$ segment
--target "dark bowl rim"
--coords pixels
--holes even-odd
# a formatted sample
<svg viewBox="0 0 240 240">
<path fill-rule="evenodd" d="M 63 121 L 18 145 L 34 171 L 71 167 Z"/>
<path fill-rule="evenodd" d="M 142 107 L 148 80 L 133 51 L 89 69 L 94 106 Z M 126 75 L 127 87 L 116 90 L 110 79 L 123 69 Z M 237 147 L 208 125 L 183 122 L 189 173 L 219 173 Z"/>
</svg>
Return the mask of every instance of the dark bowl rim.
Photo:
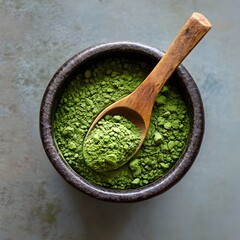
<svg viewBox="0 0 240 240">
<path fill-rule="evenodd" d="M 189 96 L 190 104 L 192 108 L 192 130 L 189 138 L 189 142 L 183 155 L 171 169 L 162 177 L 152 183 L 140 188 L 124 190 L 116 190 L 100 187 L 92 184 L 85 180 L 68 165 L 58 152 L 57 146 L 55 145 L 51 127 L 53 103 L 61 86 L 69 74 L 77 68 L 83 62 L 101 55 L 113 52 L 127 52 L 140 53 L 159 60 L 163 56 L 164 52 L 156 48 L 142 44 L 133 42 L 113 42 L 92 46 L 78 53 L 68 60 L 59 68 L 50 81 L 43 96 L 40 108 L 40 135 L 44 149 L 51 163 L 62 177 L 73 186 L 82 192 L 87 194 L 95 198 L 102 200 L 114 202 L 134 202 L 144 200 L 153 197 L 162 193 L 169 189 L 179 181 L 180 181 L 192 165 L 199 151 L 203 137 L 204 131 L 204 108 L 199 90 L 193 78 L 182 64 L 179 66 L 175 72 L 181 78 Z"/>
</svg>

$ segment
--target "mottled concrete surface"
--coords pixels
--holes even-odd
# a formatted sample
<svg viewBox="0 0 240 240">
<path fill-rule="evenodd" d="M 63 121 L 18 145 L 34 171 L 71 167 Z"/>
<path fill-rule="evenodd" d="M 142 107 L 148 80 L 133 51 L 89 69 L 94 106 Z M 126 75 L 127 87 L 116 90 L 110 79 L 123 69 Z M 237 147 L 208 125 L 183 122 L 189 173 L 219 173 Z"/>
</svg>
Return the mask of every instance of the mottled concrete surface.
<svg viewBox="0 0 240 240">
<path fill-rule="evenodd" d="M 0 240 L 18 239 L 31 240 L 49 239 L 88 240 L 95 239 L 104 240 L 108 239 L 121 240 L 129 239 L 140 240 L 155 240 L 159 239 L 176 240 L 238 240 L 240 235 L 239 219 L 240 215 L 240 179 L 239 174 L 240 166 L 239 147 L 240 125 L 240 99 L 239 44 L 240 40 L 239 23 L 240 2 L 236 0 L 187 0 L 183 1 L 175 0 L 70 0 L 66 1 L 60 0 L 0 0 L 0 172 Z M 166 50 L 173 38 L 193 11 L 200 11 L 210 19 L 214 27 L 186 60 L 184 64 L 196 80 L 202 94 L 206 113 L 206 132 L 201 151 L 195 163 L 184 179 L 165 194 L 144 202 L 132 204 L 115 204 L 98 201 L 80 193 L 64 181 L 50 164 L 43 150 L 40 140 L 38 126 L 39 105 L 45 88 L 55 71 L 63 62 L 76 53 L 91 45 L 98 43 L 124 40 L 140 42 Z"/>
</svg>

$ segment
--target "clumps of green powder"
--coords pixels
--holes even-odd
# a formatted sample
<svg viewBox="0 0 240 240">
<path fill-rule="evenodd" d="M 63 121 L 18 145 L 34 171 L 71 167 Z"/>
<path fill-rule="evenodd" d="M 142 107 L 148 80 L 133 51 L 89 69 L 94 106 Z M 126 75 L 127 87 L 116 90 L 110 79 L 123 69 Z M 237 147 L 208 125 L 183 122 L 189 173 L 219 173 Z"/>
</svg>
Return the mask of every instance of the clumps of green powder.
<svg viewBox="0 0 240 240">
<path fill-rule="evenodd" d="M 123 58 L 112 58 L 103 60 L 83 70 L 74 78 L 65 90 L 62 96 L 55 115 L 54 124 L 54 134 L 56 143 L 62 156 L 69 165 L 81 176 L 93 184 L 109 188 L 118 189 L 123 189 L 136 188 L 150 183 L 167 173 L 180 157 L 184 150 L 186 145 L 190 130 L 190 120 L 185 103 L 173 79 L 170 79 L 167 84 L 163 87 L 156 100 L 151 117 L 150 127 L 144 143 L 138 152 L 131 160 L 124 164 L 118 169 L 105 172 L 96 172 L 86 164 L 83 154 L 83 145 L 85 137 L 92 122 L 103 109 L 135 90 L 151 71 L 153 67 L 148 65 L 144 62 Z"/>
<path fill-rule="evenodd" d="M 86 163 L 89 167 L 97 172 L 104 172 L 113 170 L 117 169 L 126 163 L 134 153 L 140 141 L 140 133 L 136 126 L 132 122 L 121 116 L 116 115 L 114 116 L 107 115 L 98 122 L 93 129 L 86 138 L 83 145 L 83 153 Z"/>
</svg>

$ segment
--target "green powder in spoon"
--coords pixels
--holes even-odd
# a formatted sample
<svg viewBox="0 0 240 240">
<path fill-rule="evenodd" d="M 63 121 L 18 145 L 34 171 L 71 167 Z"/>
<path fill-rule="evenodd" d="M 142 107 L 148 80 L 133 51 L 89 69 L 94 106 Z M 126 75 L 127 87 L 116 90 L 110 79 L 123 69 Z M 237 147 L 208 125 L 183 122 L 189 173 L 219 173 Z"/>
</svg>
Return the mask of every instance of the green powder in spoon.
<svg viewBox="0 0 240 240">
<path fill-rule="evenodd" d="M 86 163 L 89 167 L 97 172 L 104 172 L 117 169 L 126 163 L 134 153 L 140 141 L 140 133 L 136 126 L 131 122 L 125 118 L 117 115 L 113 116 L 107 115 L 97 123 L 93 129 L 86 138 L 83 145 L 83 153 Z"/>
</svg>

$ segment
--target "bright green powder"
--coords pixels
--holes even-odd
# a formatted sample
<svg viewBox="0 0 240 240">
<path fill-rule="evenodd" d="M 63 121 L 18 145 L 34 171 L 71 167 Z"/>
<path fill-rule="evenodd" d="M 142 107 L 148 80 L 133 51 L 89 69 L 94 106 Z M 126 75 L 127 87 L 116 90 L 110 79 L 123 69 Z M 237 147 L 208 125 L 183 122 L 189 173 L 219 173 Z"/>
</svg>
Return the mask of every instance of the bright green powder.
<svg viewBox="0 0 240 240">
<path fill-rule="evenodd" d="M 149 130 L 147 136 L 140 150 L 132 159 L 116 170 L 101 172 L 100 168 L 94 170 L 86 164 L 83 154 L 83 143 L 87 132 L 92 122 L 100 112 L 110 104 L 131 93 L 145 78 L 150 72 L 152 68 L 145 63 L 124 58 L 113 58 L 104 60 L 89 67 L 77 75 L 64 91 L 55 115 L 54 124 L 55 141 L 63 157 L 74 170 L 91 183 L 105 187 L 117 189 L 126 189 L 139 187 L 150 183 L 164 175 L 176 162 L 183 152 L 186 145 L 190 130 L 190 119 L 184 101 L 172 79 L 167 84 L 164 86 L 156 100 L 153 110 Z M 109 163 L 113 160 L 109 156 Z"/>
<path fill-rule="evenodd" d="M 83 150 L 84 158 L 86 163 L 89 167 L 97 172 L 104 172 L 113 170 L 117 169 L 126 163 L 131 157 L 134 153 L 140 141 L 140 133 L 136 126 L 131 122 L 122 116 L 117 115 L 113 116 L 107 115 L 97 123 L 93 129 L 85 139 L 83 146 Z"/>
</svg>

